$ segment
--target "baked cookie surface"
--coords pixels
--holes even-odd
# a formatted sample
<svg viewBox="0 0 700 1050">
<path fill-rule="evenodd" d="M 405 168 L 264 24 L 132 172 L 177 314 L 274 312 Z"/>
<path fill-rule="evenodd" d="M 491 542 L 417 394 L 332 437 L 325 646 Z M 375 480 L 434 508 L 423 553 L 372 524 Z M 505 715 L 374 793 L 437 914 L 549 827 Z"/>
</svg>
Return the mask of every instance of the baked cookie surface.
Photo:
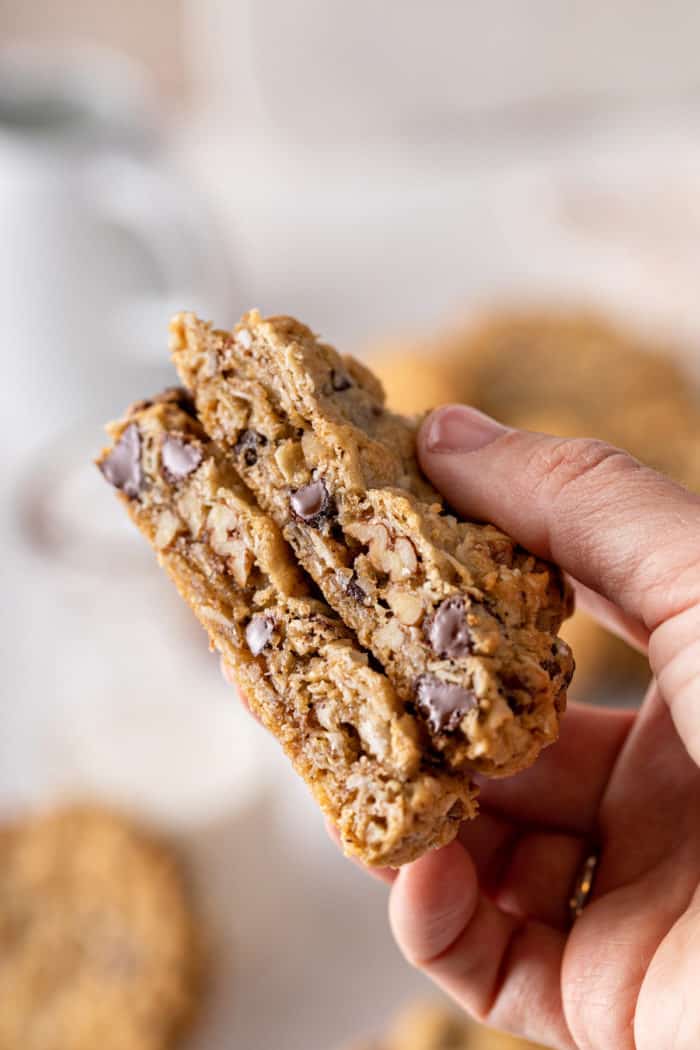
<svg viewBox="0 0 700 1050">
<path fill-rule="evenodd" d="M 339 831 L 344 849 L 370 864 L 399 865 L 453 839 L 461 821 L 476 813 L 475 793 L 468 774 L 455 773 L 429 749 L 420 721 L 410 712 L 382 671 L 374 668 L 340 617 L 313 593 L 311 583 L 299 567 L 279 528 L 257 505 L 225 455 L 210 440 L 195 416 L 184 392 L 173 391 L 133 406 L 124 419 L 110 428 L 114 443 L 97 461 L 104 475 L 119 491 L 130 516 L 158 553 L 159 559 L 227 662 L 231 665 L 252 709 L 278 740 Z"/>
<path fill-rule="evenodd" d="M 182 875 L 171 853 L 122 817 L 101 808 L 71 806 L 0 829 L 0 1050 L 166 1050 L 189 1021 L 198 999 L 200 956 L 196 929 Z"/>
<path fill-rule="evenodd" d="M 499 776 L 527 767 L 556 736 L 573 667 L 570 649 L 556 634 L 571 609 L 571 593 L 559 570 L 535 558 L 493 526 L 458 521 L 419 472 L 415 459 L 415 423 L 385 410 L 381 385 L 363 365 L 319 342 L 306 327 L 287 317 L 265 319 L 253 311 L 230 333 L 217 331 L 188 313 L 177 317 L 171 327 L 171 352 L 184 385 L 193 393 L 203 427 L 230 457 L 264 509 L 271 515 L 326 599 L 381 664 L 428 734 L 431 748 L 449 768 Z"/>
<path fill-rule="evenodd" d="M 375 1040 L 352 1045 L 346 1050 L 546 1050 L 544 1048 L 520 1038 L 476 1024 L 454 1009 L 440 1003 L 418 1002 L 404 1007 L 393 1019 L 385 1035 Z"/>
</svg>

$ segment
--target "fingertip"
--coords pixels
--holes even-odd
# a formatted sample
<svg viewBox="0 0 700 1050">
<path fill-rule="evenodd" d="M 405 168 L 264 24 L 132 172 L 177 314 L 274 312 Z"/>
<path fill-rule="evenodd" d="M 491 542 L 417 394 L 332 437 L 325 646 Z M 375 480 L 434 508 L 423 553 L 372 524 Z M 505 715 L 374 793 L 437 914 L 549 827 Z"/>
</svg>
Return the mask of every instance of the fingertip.
<svg viewBox="0 0 700 1050">
<path fill-rule="evenodd" d="M 237 687 L 234 668 L 226 661 L 225 657 L 220 656 L 219 661 L 219 665 L 222 676 L 226 682 L 228 684 L 232 686 Z"/>
<path fill-rule="evenodd" d="M 250 708 L 251 707 L 245 694 L 241 689 L 236 678 L 235 670 L 230 664 L 226 662 L 225 657 L 220 657 L 220 667 L 221 673 L 226 683 L 234 688 L 242 705 L 257 722 L 262 723 L 256 712 Z"/>
<path fill-rule="evenodd" d="M 443 954 L 460 935 L 472 917 L 478 900 L 478 884 L 475 868 L 468 853 L 459 842 L 455 841 L 442 849 L 430 852 L 414 862 L 401 868 L 392 888 L 389 909 L 390 924 L 396 941 L 407 960 L 418 967 Z"/>
</svg>

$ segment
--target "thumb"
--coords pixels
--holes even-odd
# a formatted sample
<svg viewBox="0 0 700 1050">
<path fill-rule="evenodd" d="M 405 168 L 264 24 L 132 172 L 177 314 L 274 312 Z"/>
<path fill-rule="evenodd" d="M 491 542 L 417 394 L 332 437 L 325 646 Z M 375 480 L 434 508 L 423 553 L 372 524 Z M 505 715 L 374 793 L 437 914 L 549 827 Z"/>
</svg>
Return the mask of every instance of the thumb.
<svg viewBox="0 0 700 1050">
<path fill-rule="evenodd" d="M 539 556 L 553 560 L 582 583 L 608 598 L 650 631 L 700 600 L 700 499 L 621 451 L 592 439 L 566 439 L 509 429 L 475 410 L 461 405 L 450 405 L 433 412 L 424 423 L 419 436 L 419 457 L 424 472 L 461 516 L 493 522 Z"/>
</svg>

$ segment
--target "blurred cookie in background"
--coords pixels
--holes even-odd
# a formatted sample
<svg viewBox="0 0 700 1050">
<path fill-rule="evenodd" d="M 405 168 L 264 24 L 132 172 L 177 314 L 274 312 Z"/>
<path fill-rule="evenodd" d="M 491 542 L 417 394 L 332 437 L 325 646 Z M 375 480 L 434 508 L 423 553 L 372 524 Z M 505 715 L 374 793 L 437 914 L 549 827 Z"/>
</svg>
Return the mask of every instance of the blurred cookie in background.
<svg viewBox="0 0 700 1050">
<path fill-rule="evenodd" d="M 487 314 L 445 334 L 446 351 L 461 356 L 467 364 L 478 400 L 485 410 L 516 425 L 515 418 L 529 419 L 531 415 L 557 408 L 567 415 L 597 423 L 606 433 L 614 433 L 617 420 L 630 404 L 640 405 L 685 397 L 687 379 L 671 360 L 670 351 L 650 346 L 599 316 L 588 313 L 502 311 Z"/>
<path fill-rule="evenodd" d="M 438 1003 L 418 1002 L 405 1007 L 392 1021 L 386 1034 L 375 1041 L 354 1044 L 346 1050 L 546 1050 L 540 1045 L 476 1024 L 455 1009 Z"/>
<path fill-rule="evenodd" d="M 404 343 L 397 342 L 371 347 L 370 352 L 370 362 L 373 372 L 381 381 L 387 394 L 387 402 L 392 409 L 407 415 L 422 414 L 442 403 L 466 400 L 467 378 L 460 374 L 463 370 L 458 359 L 454 359 L 440 349 L 439 345 L 434 348 L 417 343 L 413 344 L 408 341 Z"/>
<path fill-rule="evenodd" d="M 117 813 L 91 806 L 69 806 L 1 828 L 0 837 L 0 1050 L 166 1050 L 190 1022 L 198 1000 L 201 967 L 196 926 L 182 872 L 170 849 Z"/>
<path fill-rule="evenodd" d="M 445 335 L 444 355 L 462 358 L 468 378 L 468 393 L 476 407 L 511 425 L 533 430 L 544 429 L 561 436 L 593 436 L 630 451 L 634 456 L 691 487 L 700 485 L 697 433 L 700 422 L 700 393 L 672 347 L 655 345 L 593 314 L 510 312 L 494 313 Z"/>
<path fill-rule="evenodd" d="M 380 348 L 377 358 L 371 355 L 372 367 L 377 359 L 390 407 L 409 412 L 428 409 L 443 401 L 464 401 L 512 426 L 564 436 L 591 436 L 630 450 L 633 455 L 700 493 L 700 393 L 671 347 L 658 347 L 594 314 L 584 312 L 504 310 L 492 312 L 436 335 L 432 340 L 414 341 L 403 350 L 398 346 Z M 562 634 L 572 646 L 578 667 L 572 691 L 582 698 L 595 698 L 596 691 L 638 694 L 650 676 L 647 660 L 581 612 L 565 624 Z"/>
</svg>

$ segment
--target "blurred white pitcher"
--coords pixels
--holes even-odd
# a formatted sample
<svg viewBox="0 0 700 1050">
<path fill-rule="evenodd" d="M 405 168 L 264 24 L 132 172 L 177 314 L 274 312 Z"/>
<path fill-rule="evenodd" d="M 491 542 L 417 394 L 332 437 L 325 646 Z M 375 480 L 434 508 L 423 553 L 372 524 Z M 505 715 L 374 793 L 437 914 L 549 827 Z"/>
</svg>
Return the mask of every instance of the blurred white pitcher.
<svg viewBox="0 0 700 1050">
<path fill-rule="evenodd" d="M 97 421 L 120 410 L 125 401 L 167 377 L 166 326 L 169 313 L 186 305 L 220 317 L 230 297 L 229 267 L 204 206 L 161 158 L 154 132 L 154 103 L 140 73 L 121 57 L 82 49 L 64 53 L 13 47 L 0 53 L 0 338 L 3 347 L 2 426 L 6 432 L 0 456 L 15 461 L 76 421 Z"/>
</svg>

